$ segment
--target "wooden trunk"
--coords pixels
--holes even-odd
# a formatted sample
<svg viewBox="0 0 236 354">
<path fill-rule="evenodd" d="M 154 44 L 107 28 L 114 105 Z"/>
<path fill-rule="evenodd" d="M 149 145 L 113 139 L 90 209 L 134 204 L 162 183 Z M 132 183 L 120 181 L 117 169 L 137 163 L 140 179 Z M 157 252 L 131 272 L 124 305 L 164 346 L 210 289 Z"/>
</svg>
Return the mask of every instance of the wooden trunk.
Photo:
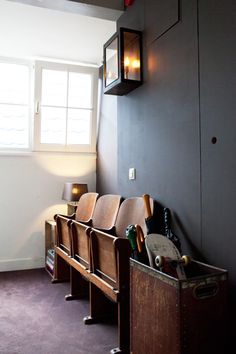
<svg viewBox="0 0 236 354">
<path fill-rule="evenodd" d="M 130 296 L 131 314 L 131 354 L 211 354 L 224 353 L 226 348 L 227 298 L 227 271 L 198 262 L 194 261 L 188 266 L 187 275 L 187 280 L 179 280 L 171 277 L 165 274 L 131 259 L 130 262 L 130 278 L 131 292 Z"/>
</svg>

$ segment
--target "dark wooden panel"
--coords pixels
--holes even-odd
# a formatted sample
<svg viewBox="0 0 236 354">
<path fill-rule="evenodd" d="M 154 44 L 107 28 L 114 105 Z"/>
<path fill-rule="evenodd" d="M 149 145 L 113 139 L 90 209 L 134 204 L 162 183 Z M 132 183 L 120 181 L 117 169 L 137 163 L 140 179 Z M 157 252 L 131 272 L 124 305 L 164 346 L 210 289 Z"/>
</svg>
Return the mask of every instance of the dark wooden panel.
<svg viewBox="0 0 236 354">
<path fill-rule="evenodd" d="M 131 273 L 131 291 L 130 296 L 131 318 L 131 352 L 134 354 L 142 354 L 146 353 L 151 354 L 219 354 L 226 353 L 226 333 L 225 328 L 227 316 L 227 272 L 223 270 L 202 263 L 192 262 L 187 279 L 183 281 L 170 277 L 149 267 L 145 266 L 138 262 L 131 260 L 130 275 Z"/>
<path fill-rule="evenodd" d="M 148 267 L 144 268 L 140 263 L 135 263 L 131 262 L 130 272 L 131 280 L 131 292 L 130 296 L 131 316 L 131 353 L 136 354 L 142 354 L 146 353 L 151 354 L 159 353 L 168 354 L 181 354 L 180 341 L 181 341 L 179 324 L 180 320 L 178 309 L 179 303 L 178 283 L 173 280 L 172 283 L 162 282 L 159 277 L 155 277 L 155 271 Z"/>
</svg>

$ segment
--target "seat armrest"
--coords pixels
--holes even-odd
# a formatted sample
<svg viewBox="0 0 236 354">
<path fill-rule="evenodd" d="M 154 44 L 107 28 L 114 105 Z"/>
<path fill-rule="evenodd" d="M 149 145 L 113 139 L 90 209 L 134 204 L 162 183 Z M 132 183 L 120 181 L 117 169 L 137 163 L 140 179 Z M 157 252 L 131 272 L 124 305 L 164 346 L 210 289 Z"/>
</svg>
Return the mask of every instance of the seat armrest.
<svg viewBox="0 0 236 354">
<path fill-rule="evenodd" d="M 59 214 L 55 214 L 54 217 L 55 222 L 58 216 L 59 218 L 60 216 L 65 218 L 74 220 L 75 218 L 75 213 L 70 215 Z"/>
<path fill-rule="evenodd" d="M 113 236 L 117 235 L 116 234 L 116 230 L 115 226 L 110 227 L 112 228 L 107 229 L 97 228 L 93 228 L 94 230 L 98 230 Z"/>
<path fill-rule="evenodd" d="M 92 224 L 92 219 L 91 219 L 87 221 L 78 221 L 74 219 L 73 218 L 73 223 L 75 223 L 76 225 L 76 223 L 85 225 L 86 226 L 91 226 Z"/>
</svg>

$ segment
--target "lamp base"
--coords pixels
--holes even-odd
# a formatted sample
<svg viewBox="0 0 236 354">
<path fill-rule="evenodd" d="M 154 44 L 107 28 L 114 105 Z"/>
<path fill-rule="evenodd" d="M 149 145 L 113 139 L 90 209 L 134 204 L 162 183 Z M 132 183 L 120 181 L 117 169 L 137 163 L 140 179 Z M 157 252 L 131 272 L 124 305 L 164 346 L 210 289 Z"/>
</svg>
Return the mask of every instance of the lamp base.
<svg viewBox="0 0 236 354">
<path fill-rule="evenodd" d="M 76 213 L 77 206 L 77 202 L 69 202 L 71 203 L 67 203 L 67 213 L 68 215 L 72 215 L 72 214 Z"/>
</svg>

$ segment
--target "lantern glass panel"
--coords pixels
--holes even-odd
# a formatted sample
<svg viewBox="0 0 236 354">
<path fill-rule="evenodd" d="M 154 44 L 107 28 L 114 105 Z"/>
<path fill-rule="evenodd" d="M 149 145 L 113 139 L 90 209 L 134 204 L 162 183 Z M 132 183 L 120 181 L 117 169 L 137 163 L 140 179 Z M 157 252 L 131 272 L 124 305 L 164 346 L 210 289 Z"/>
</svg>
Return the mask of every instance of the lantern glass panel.
<svg viewBox="0 0 236 354">
<path fill-rule="evenodd" d="M 141 79 L 141 74 L 140 67 L 141 59 L 140 55 L 141 51 L 140 44 L 140 37 L 137 33 L 129 32 L 125 32 L 123 33 L 124 37 L 123 36 L 124 44 L 124 59 L 123 57 L 124 65 L 124 78 L 129 80 L 133 80 L 140 81 Z"/>
<path fill-rule="evenodd" d="M 107 47 L 105 50 L 106 66 L 105 81 L 105 85 L 106 87 L 116 80 L 117 80 L 119 76 L 118 67 L 118 37 L 116 37 Z"/>
</svg>

